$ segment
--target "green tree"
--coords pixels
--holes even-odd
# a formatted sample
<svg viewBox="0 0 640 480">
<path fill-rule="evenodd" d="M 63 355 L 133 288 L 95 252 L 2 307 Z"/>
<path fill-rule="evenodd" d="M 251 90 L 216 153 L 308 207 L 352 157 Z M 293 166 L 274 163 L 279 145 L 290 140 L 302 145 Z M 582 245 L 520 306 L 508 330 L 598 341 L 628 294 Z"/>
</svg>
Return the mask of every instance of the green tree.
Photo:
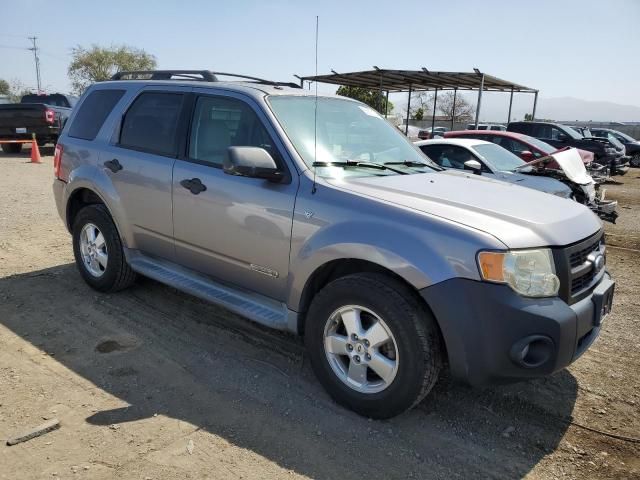
<svg viewBox="0 0 640 480">
<path fill-rule="evenodd" d="M 10 86 L 8 82 L 6 80 L 2 79 L 0 79 L 0 95 L 9 95 L 11 90 L 10 91 Z"/>
<path fill-rule="evenodd" d="M 355 99 L 364 103 L 375 109 L 384 116 L 387 105 L 387 100 L 385 96 L 381 94 L 379 90 L 364 88 L 365 87 L 344 86 L 340 86 L 336 93 L 340 95 Z M 391 113 L 393 110 L 393 103 L 388 101 L 388 109 L 387 113 Z"/>
<path fill-rule="evenodd" d="M 527 121 L 532 121 L 533 119 L 533 115 L 531 114 L 526 113 L 524 117 L 524 120 Z"/>
<path fill-rule="evenodd" d="M 156 59 L 153 55 L 147 53 L 143 50 L 123 45 L 119 46 L 103 47 L 92 45 L 89 49 L 79 46 L 72 49 L 72 61 L 68 68 L 68 74 L 71 81 L 73 93 L 81 94 L 88 86 L 95 82 L 107 80 L 119 71 L 142 70 L 150 70 L 155 69 L 157 64 Z"/>
<path fill-rule="evenodd" d="M 412 118 L 415 120 L 423 120 L 425 112 L 423 107 L 418 107 L 413 113 Z"/>
</svg>

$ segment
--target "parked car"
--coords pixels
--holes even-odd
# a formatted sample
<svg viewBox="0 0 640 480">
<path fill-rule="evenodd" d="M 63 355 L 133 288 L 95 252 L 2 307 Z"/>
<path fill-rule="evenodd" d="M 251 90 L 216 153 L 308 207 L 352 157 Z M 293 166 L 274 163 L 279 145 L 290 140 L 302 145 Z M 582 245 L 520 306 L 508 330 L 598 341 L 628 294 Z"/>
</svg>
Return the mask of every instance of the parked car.
<svg viewBox="0 0 640 480">
<path fill-rule="evenodd" d="M 500 145 L 519 157 L 526 162 L 530 162 L 538 158 L 547 157 L 558 150 L 558 149 L 539 139 L 518 133 L 505 131 L 478 131 L 462 130 L 448 132 L 443 136 L 446 138 L 474 138 L 491 142 Z M 594 153 L 585 150 L 577 149 L 583 162 L 588 169 L 594 159 Z M 559 165 L 553 161 L 546 165 L 546 169 L 560 169 Z"/>
<path fill-rule="evenodd" d="M 443 127 L 434 127 L 432 133 L 432 128 L 430 127 L 426 129 L 420 130 L 418 134 L 418 138 L 422 139 L 443 138 L 445 134 L 449 129 L 447 127 Z"/>
<path fill-rule="evenodd" d="M 0 139 L 7 140 L 30 140 L 35 133 L 37 142 L 41 146 L 47 143 L 56 143 L 61 130 L 77 100 L 76 97 L 55 93 L 57 94 L 29 94 L 22 97 L 20 103 L 0 105 Z M 1 144 L 3 152 L 15 154 L 20 152 L 23 145 L 19 143 Z"/>
<path fill-rule="evenodd" d="M 626 150 L 626 154 L 630 157 L 630 165 L 636 167 L 640 167 L 640 142 L 632 137 L 622 132 L 613 129 L 603 128 L 590 128 L 591 132 L 593 136 L 611 139 L 613 138 L 623 144 Z"/>
<path fill-rule="evenodd" d="M 220 82 L 212 72 L 201 72 L 202 81 L 171 78 L 166 72 L 151 72 L 148 79 L 98 82 L 87 89 L 64 129 L 55 149 L 53 189 L 59 215 L 71 233 L 76 264 L 82 278 L 97 291 L 114 292 L 129 287 L 139 273 L 215 303 L 261 324 L 302 335 L 316 376 L 336 401 L 368 417 L 387 418 L 413 407 L 430 391 L 445 364 L 454 378 L 481 384 L 544 376 L 563 368 L 581 356 L 597 338 L 611 306 L 615 285 L 605 267 L 604 235 L 601 223 L 583 204 L 481 176 L 441 169 L 371 108 L 354 100 L 336 96 L 315 97 L 311 92 L 268 81 Z"/>
<path fill-rule="evenodd" d="M 404 125 L 398 125 L 396 128 L 404 135 L 405 135 L 409 138 L 410 139 L 419 139 L 422 131 L 420 128 L 415 126 L 409 125 L 408 128 Z M 405 133 L 405 129 L 406 129 L 408 130 L 406 134 Z"/>
<path fill-rule="evenodd" d="M 566 147 L 572 147 L 589 151 L 595 154 L 594 162 L 599 164 L 608 168 L 610 175 L 624 175 L 628 170 L 628 161 L 625 157 L 624 151 L 620 151 L 613 143 L 606 139 L 591 137 L 593 138 L 585 138 L 569 127 L 561 124 L 549 122 L 525 121 L 527 122 L 510 122 L 507 128 L 508 131 L 520 133 L 534 137 L 544 141 L 558 149 Z"/>
<path fill-rule="evenodd" d="M 482 130 L 501 131 L 505 131 L 506 129 L 507 128 L 503 125 L 499 124 L 478 124 L 478 126 L 476 129 L 475 123 L 471 123 L 467 125 L 467 130 Z"/>
<path fill-rule="evenodd" d="M 520 158 L 523 162 L 518 172 L 526 174 L 553 178 L 562 182 L 570 188 L 572 197 L 577 201 L 586 205 L 602 219 L 614 223 L 617 217 L 617 202 L 605 199 L 606 190 L 599 190 L 599 185 L 605 179 L 599 176 L 594 178 L 594 173 L 590 171 L 593 153 L 573 148 L 567 148 L 559 150 L 538 139 L 514 132 L 461 131 L 447 133 L 444 138 L 476 139 L 489 141 L 501 146 Z M 577 155 L 577 159 L 562 156 L 562 164 L 556 158 L 557 154 L 567 150 L 573 150 Z M 532 169 L 525 169 L 525 165 L 530 165 Z M 576 160 L 583 165 L 575 165 Z"/>
<path fill-rule="evenodd" d="M 459 139 L 450 138 L 414 142 L 416 146 L 432 160 L 444 168 L 462 170 L 475 170 L 480 174 L 487 177 L 525 187 L 531 188 L 562 197 L 567 199 L 571 197 L 571 189 L 561 182 L 555 179 L 528 175 L 518 172 L 519 168 L 528 165 L 524 161 L 505 149 L 493 143 L 481 140 L 467 138 Z M 477 161 L 479 166 L 477 169 L 471 166 L 470 161 Z"/>
</svg>

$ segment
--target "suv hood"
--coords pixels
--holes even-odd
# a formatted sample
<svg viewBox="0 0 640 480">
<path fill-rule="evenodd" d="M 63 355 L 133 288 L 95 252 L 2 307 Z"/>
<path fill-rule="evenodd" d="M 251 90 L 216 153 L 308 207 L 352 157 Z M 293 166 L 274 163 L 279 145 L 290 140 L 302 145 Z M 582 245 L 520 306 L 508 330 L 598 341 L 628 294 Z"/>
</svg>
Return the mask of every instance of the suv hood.
<svg viewBox="0 0 640 480">
<path fill-rule="evenodd" d="M 463 172 L 444 171 L 433 173 L 326 180 L 335 187 L 435 216 L 485 232 L 497 238 L 509 248 L 524 248 L 544 246 L 562 246 L 576 242 L 593 234 L 601 228 L 601 222 L 588 208 L 574 201 L 511 184 Z"/>
</svg>

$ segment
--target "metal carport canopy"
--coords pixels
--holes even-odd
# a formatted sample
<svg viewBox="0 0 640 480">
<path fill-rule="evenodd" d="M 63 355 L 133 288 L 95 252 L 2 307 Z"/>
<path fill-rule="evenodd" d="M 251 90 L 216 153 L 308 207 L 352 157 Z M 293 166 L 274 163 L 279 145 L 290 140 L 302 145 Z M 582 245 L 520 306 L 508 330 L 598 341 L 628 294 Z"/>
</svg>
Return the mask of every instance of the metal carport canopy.
<svg viewBox="0 0 640 480">
<path fill-rule="evenodd" d="M 491 91 L 510 92 L 511 96 L 509 111 L 509 118 L 511 113 L 511 106 L 514 92 L 531 93 L 535 94 L 533 113 L 534 118 L 536 106 L 538 90 L 485 74 L 477 69 L 472 72 L 440 72 L 430 71 L 425 68 L 418 70 L 398 70 L 380 69 L 374 66 L 374 70 L 343 73 L 339 73 L 332 70 L 332 74 L 302 77 L 298 77 L 303 85 L 304 81 L 309 81 L 332 84 L 377 89 L 381 92 L 386 90 L 387 96 L 391 92 L 410 92 L 435 90 L 436 94 L 434 101 L 434 117 L 438 91 L 447 90 L 478 90 L 478 105 L 476 109 L 476 128 L 478 123 L 482 91 Z M 410 109 L 410 96 L 409 94 L 408 113 Z"/>
</svg>

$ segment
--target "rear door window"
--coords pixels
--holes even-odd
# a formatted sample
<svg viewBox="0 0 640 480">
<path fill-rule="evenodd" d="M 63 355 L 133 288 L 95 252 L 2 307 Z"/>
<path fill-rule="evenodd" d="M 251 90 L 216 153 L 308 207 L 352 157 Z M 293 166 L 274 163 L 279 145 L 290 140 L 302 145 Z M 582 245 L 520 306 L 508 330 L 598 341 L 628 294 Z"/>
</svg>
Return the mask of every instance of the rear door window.
<svg viewBox="0 0 640 480">
<path fill-rule="evenodd" d="M 106 119 L 116 104 L 122 97 L 125 92 L 124 90 L 106 90 L 96 90 L 90 93 L 82 104 L 73 121 L 68 132 L 69 137 L 77 138 L 87 140 L 94 140 L 103 124 Z"/>
<path fill-rule="evenodd" d="M 126 113 L 121 127 L 119 146 L 125 148 L 174 157 L 177 153 L 177 131 L 178 119 L 181 111 L 184 95 L 180 93 L 158 92 L 145 92 L 138 96 Z"/>
</svg>

